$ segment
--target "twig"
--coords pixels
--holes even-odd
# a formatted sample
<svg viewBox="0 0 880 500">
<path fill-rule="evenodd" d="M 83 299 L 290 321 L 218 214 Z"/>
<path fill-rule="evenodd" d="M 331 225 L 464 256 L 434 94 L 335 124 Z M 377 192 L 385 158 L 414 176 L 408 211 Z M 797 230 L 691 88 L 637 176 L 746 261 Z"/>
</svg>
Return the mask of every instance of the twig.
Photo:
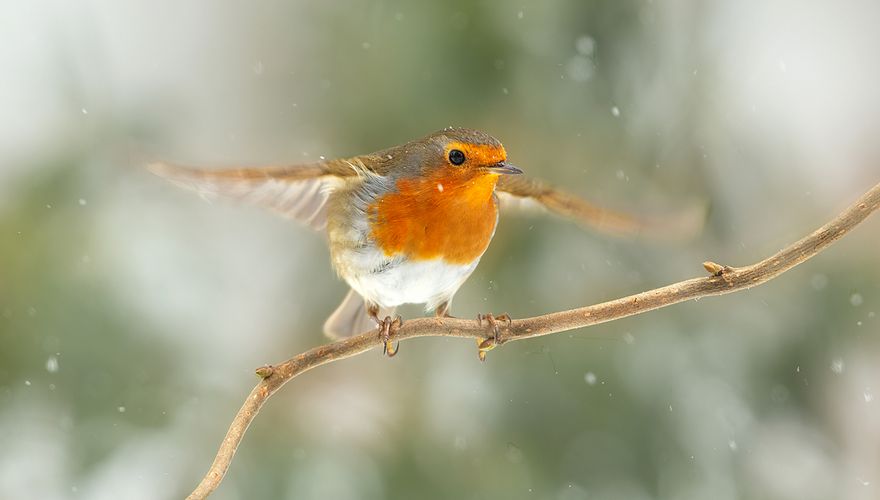
<svg viewBox="0 0 880 500">
<path fill-rule="evenodd" d="M 626 317 L 700 297 L 719 295 L 750 288 L 770 280 L 815 255 L 843 236 L 880 207 L 880 183 L 838 216 L 808 236 L 756 264 L 738 268 L 707 262 L 702 265 L 712 276 L 692 279 L 607 302 L 580 308 L 512 321 L 501 327 L 503 334 L 497 343 L 526 339 L 593 325 Z M 234 419 L 208 472 L 197 487 L 187 498 L 191 500 L 204 499 L 217 488 L 228 468 L 246 430 L 268 398 L 292 378 L 315 367 L 362 353 L 382 345 L 382 341 L 374 330 L 363 334 L 314 348 L 277 365 L 260 367 L 256 372 L 262 379 L 252 391 Z M 486 326 L 477 321 L 453 318 L 421 318 L 409 320 L 395 333 L 395 338 L 399 340 L 417 337 L 436 336 L 475 338 L 485 347 L 487 338 L 492 336 Z"/>
</svg>

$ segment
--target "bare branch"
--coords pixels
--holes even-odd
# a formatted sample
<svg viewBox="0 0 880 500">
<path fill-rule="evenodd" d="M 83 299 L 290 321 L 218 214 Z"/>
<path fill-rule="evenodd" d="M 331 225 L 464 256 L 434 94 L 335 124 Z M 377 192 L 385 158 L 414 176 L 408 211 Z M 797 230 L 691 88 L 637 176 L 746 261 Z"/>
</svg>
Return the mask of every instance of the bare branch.
<svg viewBox="0 0 880 500">
<path fill-rule="evenodd" d="M 764 283 L 819 253 L 863 221 L 880 206 L 880 183 L 838 216 L 808 236 L 753 265 L 735 268 L 710 262 L 702 263 L 710 276 L 680 282 L 615 300 L 585 307 L 502 323 L 503 337 L 496 339 L 498 343 L 526 339 L 593 325 L 630 316 L 696 298 L 731 293 Z M 204 499 L 217 488 L 227 470 L 246 430 L 268 398 L 292 378 L 315 367 L 362 353 L 383 345 L 382 341 L 374 330 L 360 335 L 314 348 L 277 365 L 260 367 L 256 372 L 262 379 L 252 391 L 234 419 L 207 474 L 187 499 Z M 482 341 L 483 351 L 492 330 L 478 321 L 453 318 L 421 318 L 406 321 L 394 336 L 399 340 L 417 337 L 434 336 L 473 338 Z"/>
</svg>

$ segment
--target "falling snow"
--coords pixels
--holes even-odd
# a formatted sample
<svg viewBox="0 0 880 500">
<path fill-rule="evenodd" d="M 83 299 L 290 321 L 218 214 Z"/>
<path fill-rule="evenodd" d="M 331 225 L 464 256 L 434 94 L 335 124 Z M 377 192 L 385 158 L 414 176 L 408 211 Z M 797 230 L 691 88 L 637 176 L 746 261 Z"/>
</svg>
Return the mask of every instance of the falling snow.
<svg viewBox="0 0 880 500">
<path fill-rule="evenodd" d="M 56 356 L 50 356 L 46 362 L 46 370 L 50 373 L 54 373 L 58 372 L 59 368 L 59 362 Z"/>
<path fill-rule="evenodd" d="M 597 381 L 597 376 L 592 372 L 587 372 L 584 376 L 585 382 L 589 385 L 595 385 Z"/>
</svg>

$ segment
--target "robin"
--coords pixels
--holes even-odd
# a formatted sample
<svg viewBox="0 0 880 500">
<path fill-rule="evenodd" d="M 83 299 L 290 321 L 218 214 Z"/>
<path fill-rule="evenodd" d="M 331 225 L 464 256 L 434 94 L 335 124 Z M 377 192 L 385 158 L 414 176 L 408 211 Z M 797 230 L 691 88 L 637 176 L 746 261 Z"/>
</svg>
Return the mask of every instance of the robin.
<svg viewBox="0 0 880 500">
<path fill-rule="evenodd" d="M 366 155 L 293 166 L 204 170 L 158 163 L 149 166 L 154 173 L 207 196 L 220 195 L 271 208 L 317 230 L 326 231 L 333 268 L 352 288 L 324 325 L 325 334 L 335 340 L 377 327 L 385 342 L 385 353 L 392 357 L 397 350 L 390 340 L 394 329 L 402 324 L 399 317 L 392 319 L 396 307 L 406 303 L 423 304 L 438 317 L 448 316 L 453 296 L 475 269 L 493 237 L 498 220 L 500 192 L 523 201 L 531 201 L 564 215 L 592 219 L 598 209 L 538 181 L 519 177 L 524 172 L 508 162 L 506 150 L 496 138 L 476 130 L 450 127 L 408 143 Z M 494 331 L 491 340 L 481 344 L 481 360 L 498 338 L 497 320 L 510 318 L 488 314 L 477 319 L 487 319 Z M 625 225 L 630 221 L 622 219 L 614 223 Z"/>
</svg>

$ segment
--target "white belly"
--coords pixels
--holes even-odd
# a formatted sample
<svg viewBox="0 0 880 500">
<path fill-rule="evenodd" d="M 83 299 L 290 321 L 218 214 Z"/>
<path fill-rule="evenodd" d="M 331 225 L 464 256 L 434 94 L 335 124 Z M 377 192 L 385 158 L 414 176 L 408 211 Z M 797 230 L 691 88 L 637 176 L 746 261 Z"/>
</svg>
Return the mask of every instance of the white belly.
<svg viewBox="0 0 880 500">
<path fill-rule="evenodd" d="M 358 183 L 331 194 L 330 203 L 336 203 L 336 210 L 347 215 L 328 220 L 328 234 L 333 265 L 340 276 L 359 294 L 368 301 L 386 308 L 395 307 L 404 304 L 426 304 L 426 310 L 431 311 L 451 298 L 477 266 L 479 259 L 466 265 L 445 263 L 442 259 L 411 261 L 401 255 L 389 257 L 376 247 L 370 236 L 367 214 L 367 204 L 380 193 L 390 190 L 388 178 L 367 175 L 364 183 Z"/>
<path fill-rule="evenodd" d="M 345 249 L 345 259 L 348 265 L 342 276 L 354 290 L 366 299 L 384 307 L 393 307 L 408 303 L 424 303 L 429 311 L 451 298 L 476 267 L 479 260 L 466 265 L 449 264 L 440 259 L 413 262 L 397 258 L 388 259 L 377 249 Z"/>
</svg>

